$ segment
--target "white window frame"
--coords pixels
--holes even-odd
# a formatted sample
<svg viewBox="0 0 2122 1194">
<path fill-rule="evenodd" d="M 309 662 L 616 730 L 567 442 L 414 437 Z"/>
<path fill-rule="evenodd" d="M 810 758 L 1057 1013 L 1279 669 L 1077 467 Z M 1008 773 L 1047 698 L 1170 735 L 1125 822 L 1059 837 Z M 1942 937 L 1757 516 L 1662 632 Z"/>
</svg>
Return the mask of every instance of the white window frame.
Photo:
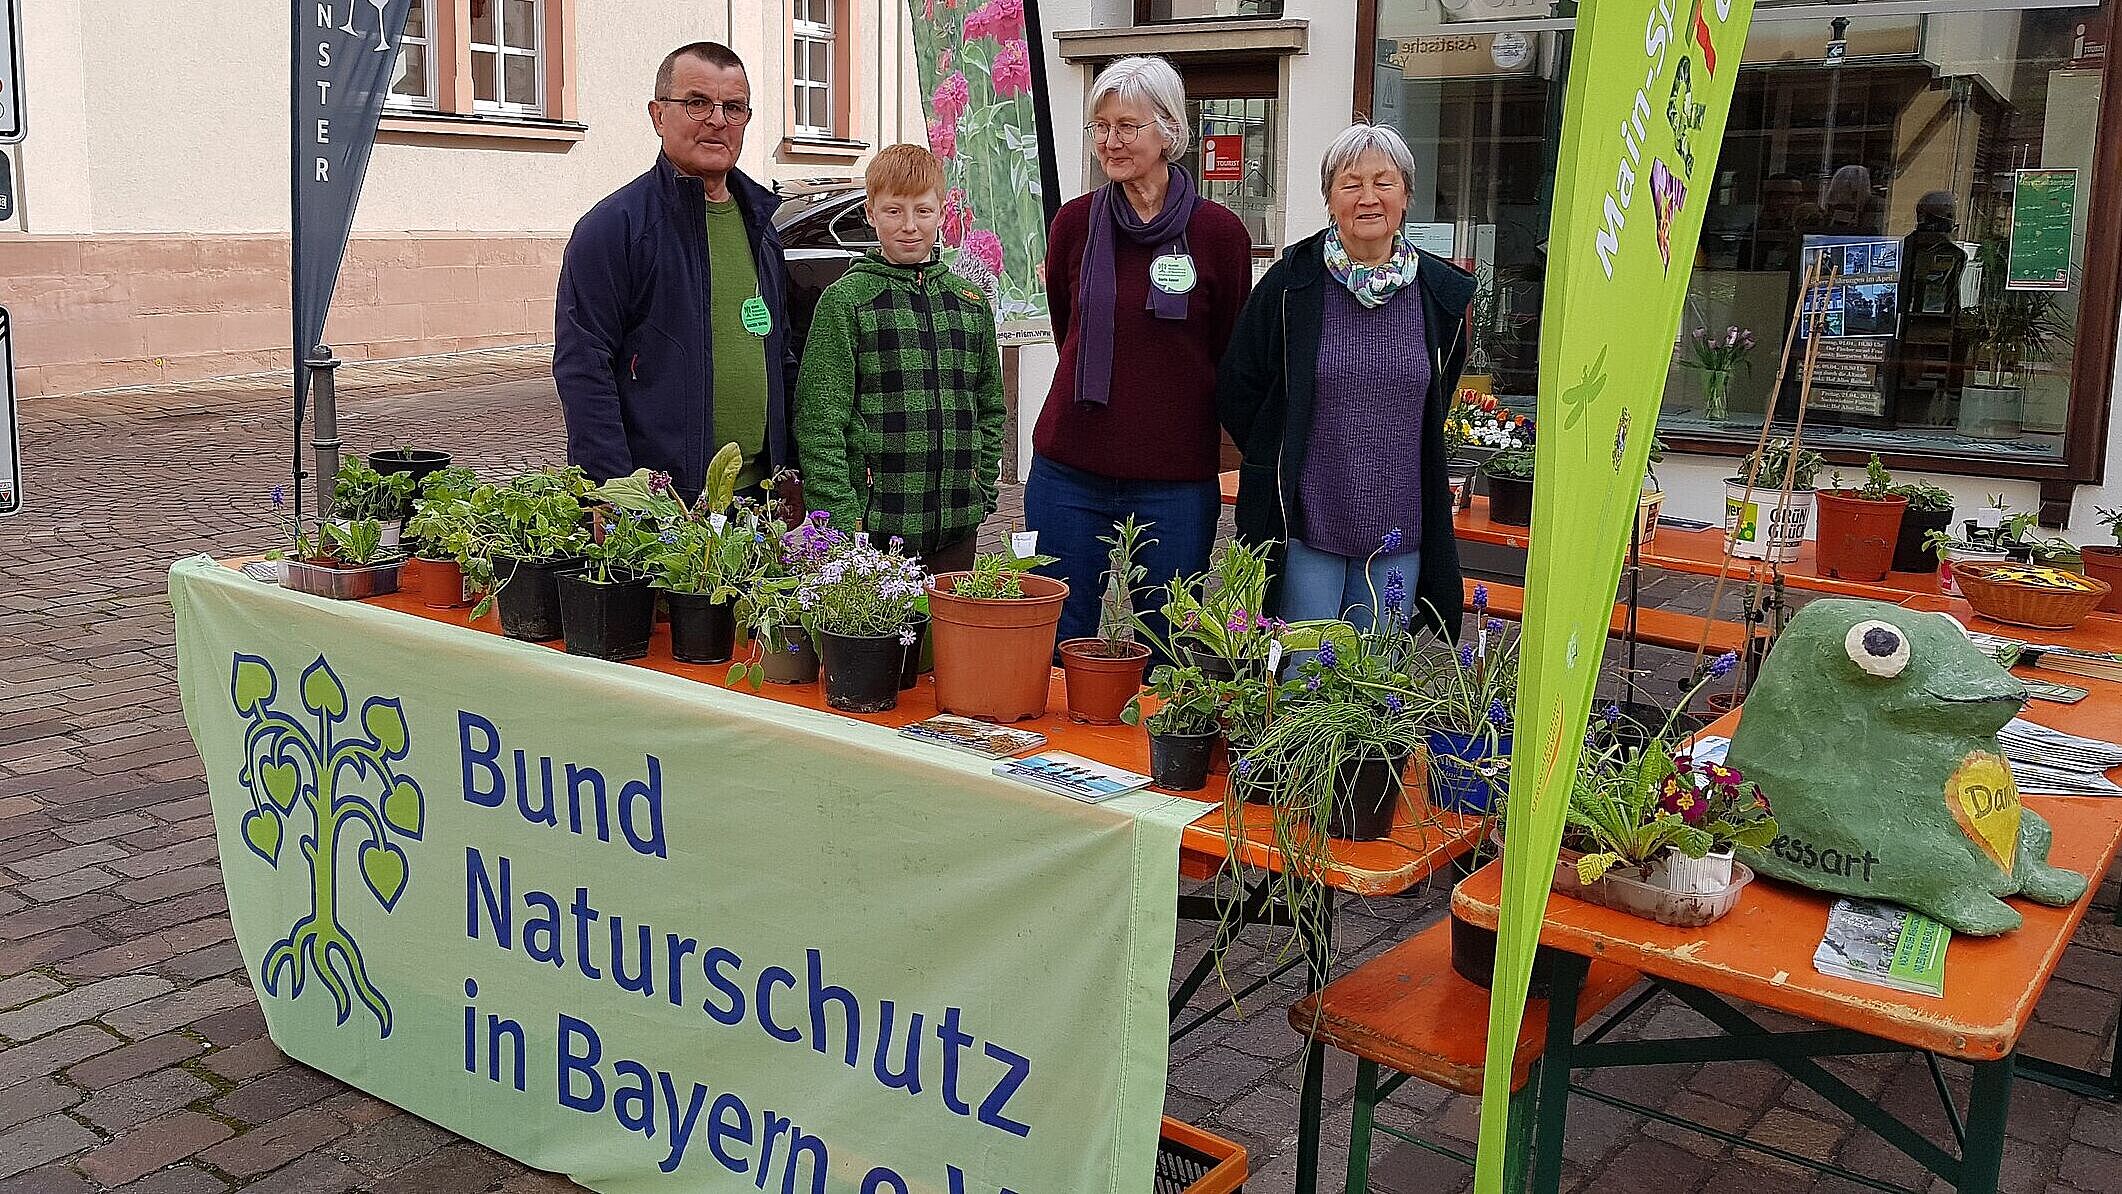
<svg viewBox="0 0 2122 1194">
<path fill-rule="evenodd" d="M 545 95 L 544 44 L 545 0 L 532 0 L 533 49 L 525 49 L 507 45 L 510 30 L 506 23 L 509 6 L 506 0 L 490 0 L 494 7 L 495 31 L 498 45 L 471 41 L 473 69 L 477 71 L 477 54 L 494 53 L 494 93 L 498 98 L 490 100 L 474 99 L 474 111 L 531 116 L 543 116 Z M 506 101 L 506 78 L 509 58 L 531 58 L 537 94 L 530 104 Z M 474 92 L 476 97 L 477 83 L 475 73 Z"/>
<path fill-rule="evenodd" d="M 796 0 L 792 9 L 792 22 L 790 79 L 792 106 L 792 129 L 797 136 L 836 139 L 837 96 L 833 77 L 837 67 L 837 35 L 832 21 L 836 0 Z M 821 43 L 826 49 L 826 77 L 821 80 L 809 78 L 810 46 Z M 817 111 L 817 103 L 822 100 L 827 124 L 806 123 L 803 119 L 805 93 L 809 93 L 812 113 Z M 823 23 L 810 19 L 822 9 L 826 19 Z"/>
<path fill-rule="evenodd" d="M 437 94 L 436 59 L 434 36 L 436 25 L 436 0 L 423 0 L 426 22 L 424 35 L 415 36 L 399 31 L 397 43 L 400 55 L 418 52 L 423 59 L 423 77 L 426 81 L 427 93 L 422 96 L 406 96 L 387 90 L 385 100 L 386 107 L 429 111 L 439 109 L 439 100 Z M 392 83 L 396 73 L 394 69 Z"/>
</svg>

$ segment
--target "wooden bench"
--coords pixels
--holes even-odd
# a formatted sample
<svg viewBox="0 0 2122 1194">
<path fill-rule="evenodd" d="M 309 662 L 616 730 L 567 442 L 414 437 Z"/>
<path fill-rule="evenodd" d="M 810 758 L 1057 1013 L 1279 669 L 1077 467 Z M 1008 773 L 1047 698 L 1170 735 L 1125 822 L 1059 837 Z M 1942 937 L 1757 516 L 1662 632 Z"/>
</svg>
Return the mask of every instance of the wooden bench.
<svg viewBox="0 0 2122 1194">
<path fill-rule="evenodd" d="M 1489 992 L 1461 977 L 1451 965 L 1451 926 L 1447 917 L 1293 1005 L 1288 1019 L 1299 1032 L 1358 1059 L 1346 1189 L 1352 1194 L 1367 1190 L 1371 1140 L 1375 1131 L 1470 1164 L 1471 1157 L 1375 1122 L 1375 1108 L 1411 1076 L 1459 1093 L 1480 1096 L 1487 1045 Z M 1517 1041 L 1511 1078 L 1512 1130 L 1530 1140 L 1532 1079 L 1547 1037 L 1547 1003 L 1539 999 L 1528 1001 Z M 1615 963 L 1593 962 L 1584 981 L 1576 1012 L 1580 1026 L 1635 986 L 1640 975 Z M 1505 1190 L 1523 1188 L 1523 1174 L 1506 1174 Z M 1531 1150 L 1520 1146 L 1511 1150 L 1520 1165 Z M 1395 1072 L 1381 1084 L 1380 1066 Z M 1319 1108 L 1306 1106 L 1303 1115 L 1318 1115 Z"/>
<path fill-rule="evenodd" d="M 1663 610 L 1638 608 L 1636 637 L 1639 642 L 1691 653 L 1699 641 L 1705 619 L 1699 616 Z M 1475 585 L 1487 585 L 1490 616 L 1511 621 L 1523 621 L 1524 588 L 1518 586 L 1466 578 L 1463 582 L 1465 603 L 1471 609 Z M 1739 652 L 1745 628 L 1739 623 L 1711 619 L 1707 647 L 1711 655 Z M 1627 609 L 1617 604 L 1610 620 L 1610 636 L 1624 636 L 1627 628 Z"/>
</svg>

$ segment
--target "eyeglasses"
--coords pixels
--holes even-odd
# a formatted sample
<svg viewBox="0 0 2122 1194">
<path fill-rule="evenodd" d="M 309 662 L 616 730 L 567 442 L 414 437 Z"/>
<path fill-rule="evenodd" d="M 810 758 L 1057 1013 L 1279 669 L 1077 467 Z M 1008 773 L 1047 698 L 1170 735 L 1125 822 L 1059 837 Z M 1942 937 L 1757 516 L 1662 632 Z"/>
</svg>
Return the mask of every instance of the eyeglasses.
<svg viewBox="0 0 2122 1194">
<path fill-rule="evenodd" d="M 703 98 L 686 98 L 656 97 L 658 102 L 680 107 L 688 117 L 697 122 L 705 122 L 719 110 L 726 122 L 733 125 L 745 123 L 752 114 L 751 106 L 745 100 L 716 101 Z"/>
<path fill-rule="evenodd" d="M 1101 121 L 1087 124 L 1083 128 L 1094 143 L 1107 142 L 1122 146 L 1132 144 L 1149 125 L 1130 123 L 1110 124 Z"/>
</svg>

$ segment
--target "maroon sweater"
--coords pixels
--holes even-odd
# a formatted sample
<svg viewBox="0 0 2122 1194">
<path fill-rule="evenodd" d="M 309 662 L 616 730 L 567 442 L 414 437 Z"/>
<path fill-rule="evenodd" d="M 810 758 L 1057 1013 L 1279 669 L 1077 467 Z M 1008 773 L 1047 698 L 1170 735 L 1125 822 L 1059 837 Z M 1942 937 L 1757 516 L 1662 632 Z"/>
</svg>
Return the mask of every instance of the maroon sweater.
<svg viewBox="0 0 2122 1194">
<path fill-rule="evenodd" d="M 1107 477 L 1156 481 L 1204 481 L 1217 476 L 1219 435 L 1214 403 L 1215 372 L 1252 284 L 1251 238 L 1239 218 L 1218 203 L 1202 200 L 1188 225 L 1188 241 L 1198 277 L 1184 321 L 1159 320 L 1147 309 L 1150 265 L 1156 248 L 1116 237 L 1113 373 L 1109 402 L 1103 408 L 1080 405 L 1073 396 L 1082 326 L 1073 318 L 1092 196 L 1069 201 L 1058 213 L 1050 231 L 1046 264 L 1049 305 L 1055 337 L 1060 346 L 1058 368 L 1034 432 L 1035 452 L 1061 464 Z"/>
</svg>

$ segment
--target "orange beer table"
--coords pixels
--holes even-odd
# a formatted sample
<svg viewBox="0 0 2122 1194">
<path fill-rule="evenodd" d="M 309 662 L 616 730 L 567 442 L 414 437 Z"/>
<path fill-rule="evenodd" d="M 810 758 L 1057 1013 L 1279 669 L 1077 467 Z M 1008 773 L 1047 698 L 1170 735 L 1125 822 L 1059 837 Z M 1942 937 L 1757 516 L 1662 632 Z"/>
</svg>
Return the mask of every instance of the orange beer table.
<svg viewBox="0 0 2122 1194">
<path fill-rule="evenodd" d="M 2015 1068 L 2043 1077 L 2015 1052 L 2033 1011 L 2122 842 L 2122 803 L 2091 798 L 2027 797 L 2056 830 L 2052 862 L 2093 877 L 2086 897 L 2066 909 L 2012 901 L 2025 917 L 2021 929 L 1996 938 L 1955 937 L 1948 950 L 1943 998 L 1909 994 L 1817 973 L 1811 959 L 1825 927 L 1831 896 L 1768 880 L 1756 880 L 1727 918 L 1700 929 L 1672 928 L 1561 895 L 1550 896 L 1540 942 L 1557 951 L 1533 1147 L 1533 1190 L 1557 1190 L 1568 1098 L 1573 1091 L 1699 1132 L 1700 1126 L 1570 1084 L 1571 1069 L 1757 1059 L 1770 1062 L 1962 1192 L 1994 1193 L 2004 1148 L 2006 1115 Z M 1923 1052 L 1945 1091 L 1937 1059 L 1969 1062 L 1975 1070 L 1966 1120 L 1947 1104 L 1961 1142 L 1957 1157 L 1819 1066 L 1813 1058 L 1891 1052 Z M 1575 1040 L 1573 1009 L 1589 963 L 1593 958 L 1634 969 L 1718 1027 L 1723 1035 L 1610 1043 Z M 1453 894 L 1454 912 L 1474 924 L 1494 929 L 1499 919 L 1501 862 L 1472 874 Z M 1766 1146 L 1711 1132 L 1714 1136 L 1813 1169 L 1876 1186 L 1876 1179 Z M 1799 1031 L 1776 1031 L 1736 1005 L 1734 1000 L 1805 1018 L 1822 1027 Z"/>
</svg>

